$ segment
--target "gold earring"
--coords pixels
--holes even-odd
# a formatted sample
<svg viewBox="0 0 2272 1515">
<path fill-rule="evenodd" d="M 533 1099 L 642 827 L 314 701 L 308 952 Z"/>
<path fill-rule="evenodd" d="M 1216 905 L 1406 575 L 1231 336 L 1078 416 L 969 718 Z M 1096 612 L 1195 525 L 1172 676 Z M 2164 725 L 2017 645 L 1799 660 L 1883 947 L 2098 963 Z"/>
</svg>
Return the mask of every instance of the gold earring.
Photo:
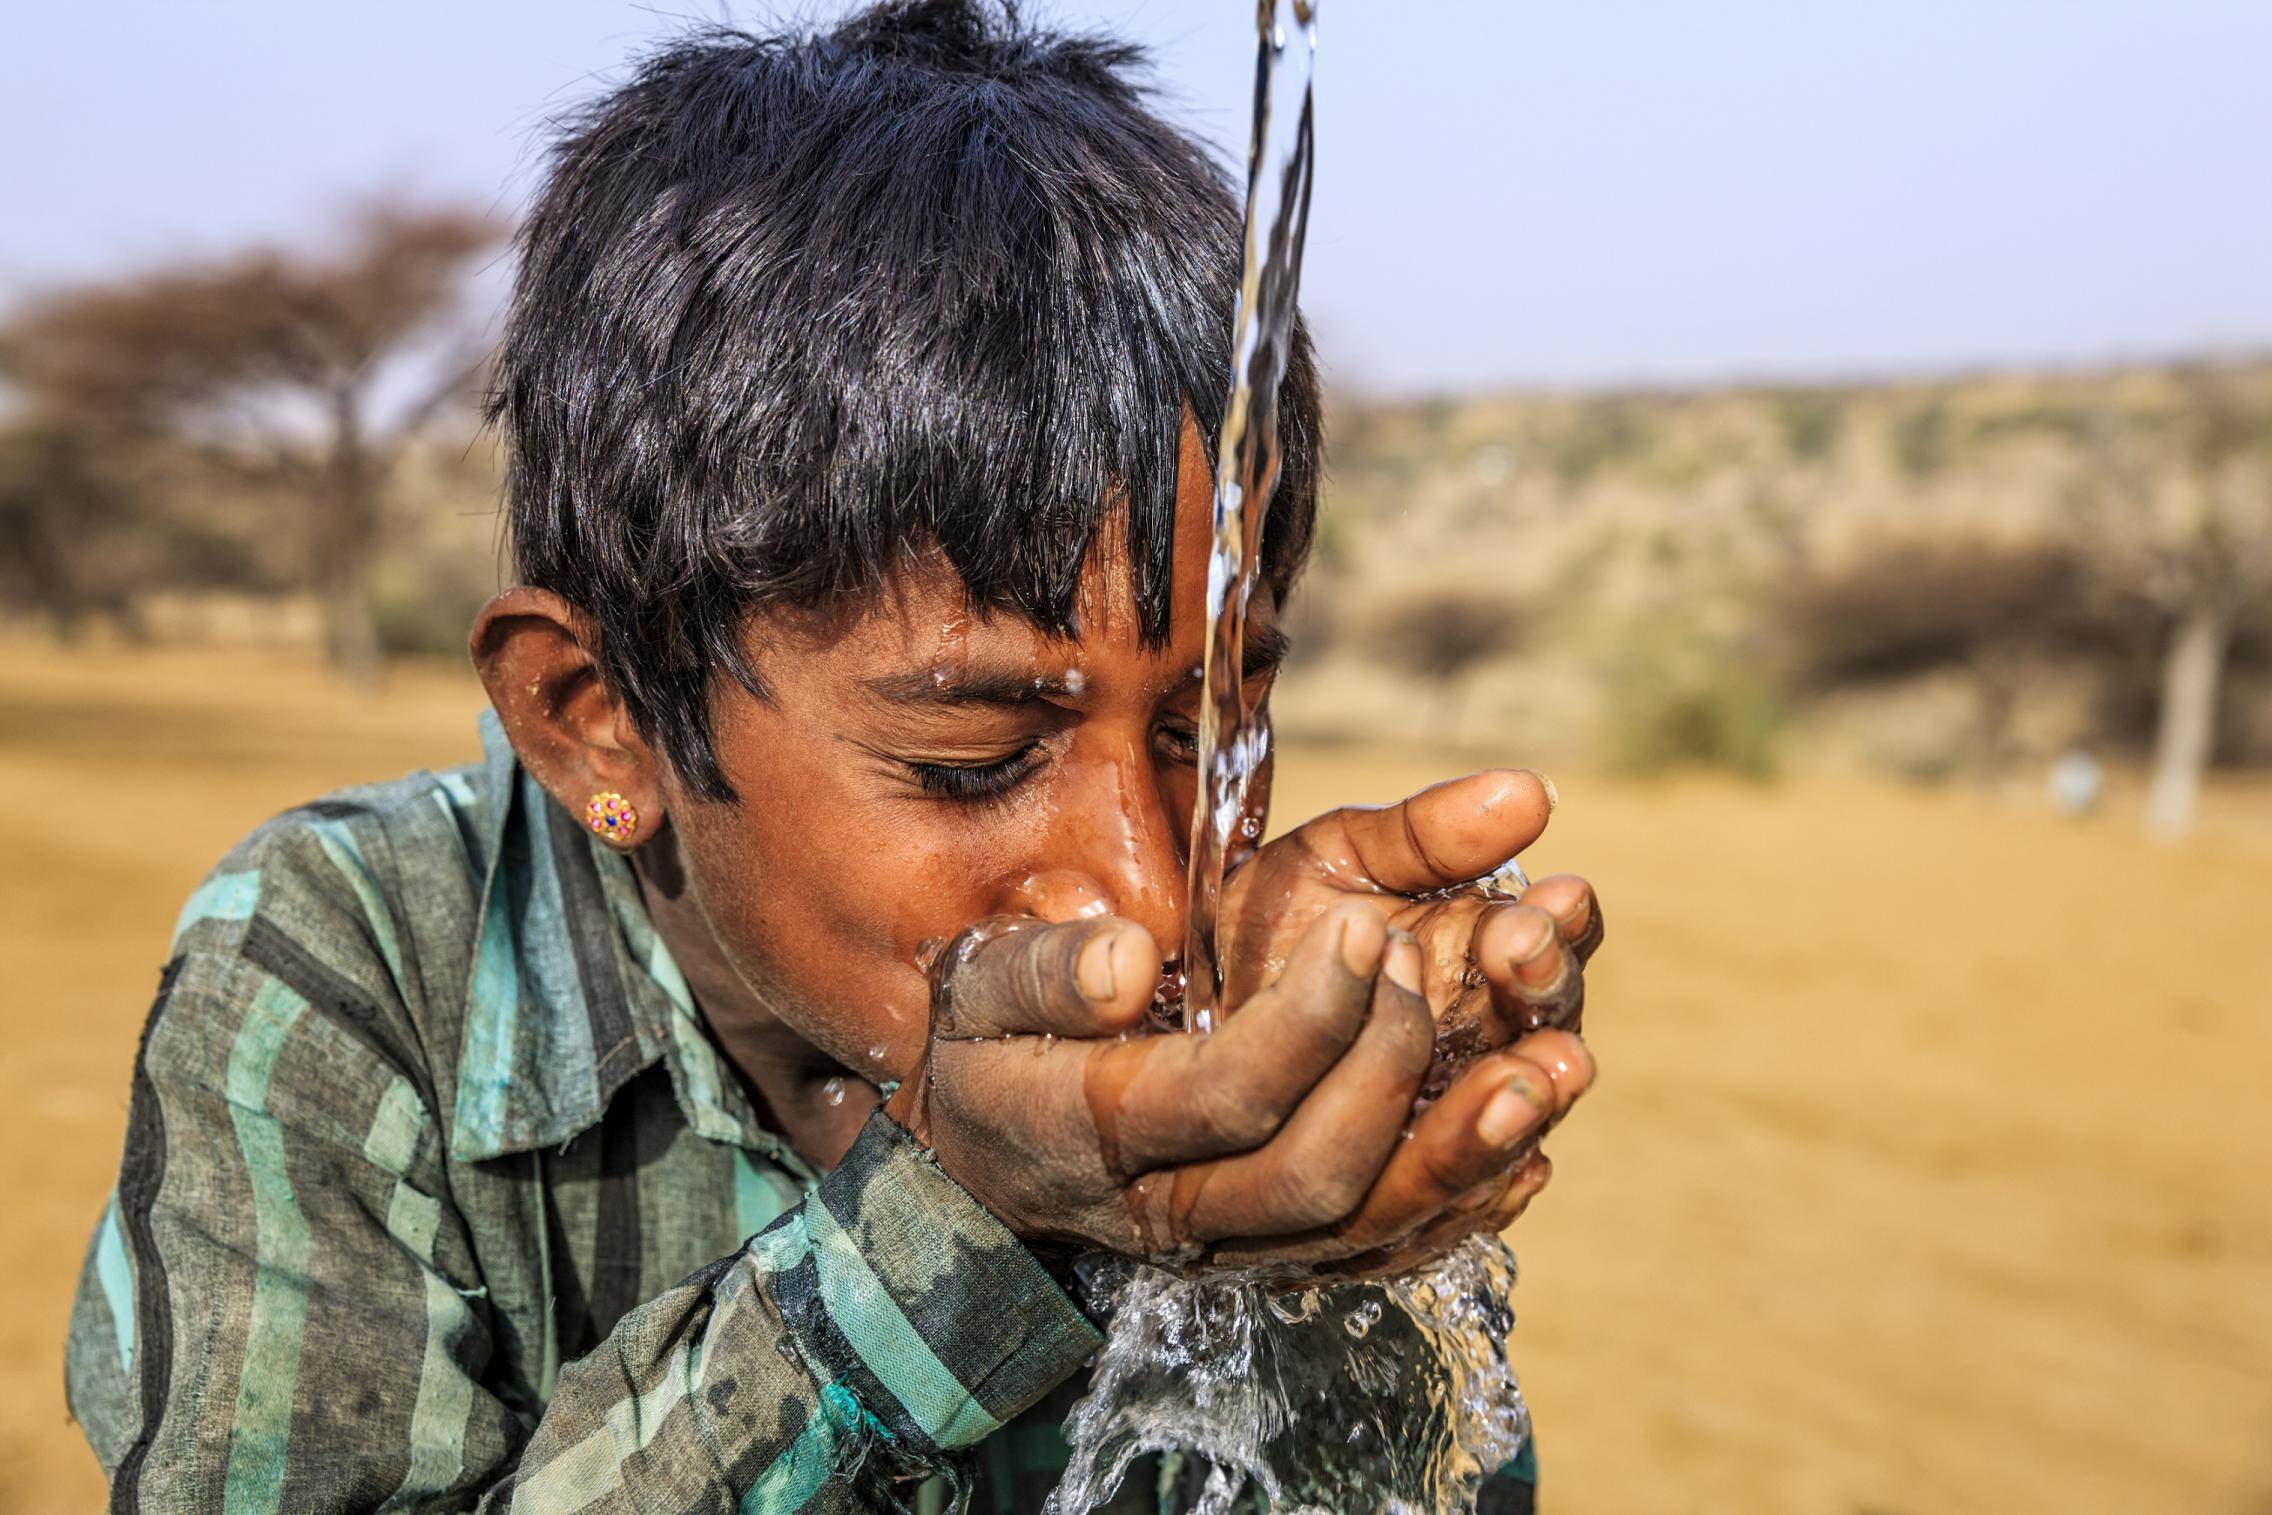
<svg viewBox="0 0 2272 1515">
<path fill-rule="evenodd" d="M 617 845 L 629 845 L 637 834 L 639 823 L 638 812 L 621 794 L 609 791 L 592 794 L 586 808 L 586 823 L 589 829 L 604 840 Z"/>
</svg>

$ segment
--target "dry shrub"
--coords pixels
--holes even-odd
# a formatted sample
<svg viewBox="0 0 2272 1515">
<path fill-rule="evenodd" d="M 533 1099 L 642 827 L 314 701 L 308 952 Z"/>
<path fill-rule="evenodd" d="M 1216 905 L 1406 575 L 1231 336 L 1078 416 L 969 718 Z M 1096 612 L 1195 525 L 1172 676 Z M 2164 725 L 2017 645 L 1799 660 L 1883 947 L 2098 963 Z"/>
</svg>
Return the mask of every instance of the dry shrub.
<svg viewBox="0 0 2272 1515">
<path fill-rule="evenodd" d="M 1632 774 L 1653 775 L 1678 768 L 1711 768 L 1762 781 L 1774 776 L 1785 712 L 1781 690 L 1761 660 L 1679 621 L 1652 619 L 1631 623 L 1615 641 L 1603 671 L 1606 757 L 1613 767 Z"/>
<path fill-rule="evenodd" d="M 1439 684 L 1451 681 L 1486 659 L 1516 650 L 1522 641 L 1529 621 L 1522 607 L 1503 592 L 1452 589 L 1417 592 L 1386 607 L 1375 615 L 1371 630 L 1374 649 L 1387 662 L 1405 672 Z"/>
<path fill-rule="evenodd" d="M 2052 544 L 2008 545 L 1976 540 L 1950 541 L 1911 540 L 1883 543 L 1845 565 L 1804 575 L 1768 603 L 1766 618 L 1799 682 L 1813 688 L 1906 676 L 2001 651 L 2085 650 L 2106 642 L 2114 609 L 2095 602 L 2084 566 L 2070 550 Z"/>
</svg>

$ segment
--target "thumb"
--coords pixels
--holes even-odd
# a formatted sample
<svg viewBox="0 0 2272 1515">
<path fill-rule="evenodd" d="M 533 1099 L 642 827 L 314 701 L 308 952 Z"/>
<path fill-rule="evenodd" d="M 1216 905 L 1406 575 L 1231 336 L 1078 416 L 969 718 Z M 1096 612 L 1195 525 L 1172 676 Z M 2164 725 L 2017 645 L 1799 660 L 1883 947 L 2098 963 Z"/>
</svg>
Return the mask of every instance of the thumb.
<svg viewBox="0 0 2272 1515">
<path fill-rule="evenodd" d="M 1053 924 L 1029 918 L 998 916 L 973 924 L 953 940 L 931 967 L 934 1035 L 948 1041 L 1018 1036 L 1107 1037 L 1135 1026 L 1152 1001 L 1162 962 L 1148 930 L 1131 920 L 1100 916 Z"/>
<path fill-rule="evenodd" d="M 1525 768 L 1484 771 L 1440 783 L 1392 805 L 1375 808 L 1351 808 L 1338 812 L 1353 860 L 1366 878 L 1385 890 L 1405 894 L 1422 893 L 1481 878 L 1538 840 L 1556 803 L 1552 785 L 1541 775 Z"/>
</svg>

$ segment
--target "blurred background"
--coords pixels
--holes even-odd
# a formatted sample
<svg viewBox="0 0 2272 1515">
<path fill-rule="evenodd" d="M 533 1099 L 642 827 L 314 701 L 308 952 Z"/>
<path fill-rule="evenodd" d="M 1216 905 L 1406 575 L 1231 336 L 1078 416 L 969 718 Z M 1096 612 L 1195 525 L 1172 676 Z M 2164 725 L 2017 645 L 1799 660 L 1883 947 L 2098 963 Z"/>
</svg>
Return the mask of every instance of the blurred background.
<svg viewBox="0 0 2272 1515">
<path fill-rule="evenodd" d="M 1550 767 L 1565 801 L 1532 867 L 1591 874 L 1615 925 L 1593 992 L 1604 1087 L 1554 1143 L 1560 1181 L 1514 1233 L 1525 1268 L 1517 1341 L 1553 1511 L 2272 1511 L 2272 930 L 2272 90 L 2272 9 L 2207 0 L 1840 6 L 1433 3 L 1325 9 L 1316 212 L 1304 289 L 1333 392 L 1325 521 L 1282 694 L 1279 823 L 1492 761 Z M 479 698 L 461 653 L 470 614 L 499 584 L 498 454 L 475 417 L 482 361 L 547 120 L 603 88 L 630 55 L 690 23 L 768 18 L 594 0 L 359 7 L 18 5 L 0 70 L 0 771 L 12 857 L 0 885 L 0 1161 L 12 1195 L 0 1256 L 0 1508 L 95 1509 L 100 1479 L 60 1400 L 67 1294 L 115 1169 L 131 1056 L 177 904 L 230 841 L 268 813 L 336 786 L 469 759 Z M 1047 13 L 1151 43 L 1169 112 L 1237 158 L 1247 129 L 1252 9 L 1230 0 L 1056 0 Z"/>
</svg>

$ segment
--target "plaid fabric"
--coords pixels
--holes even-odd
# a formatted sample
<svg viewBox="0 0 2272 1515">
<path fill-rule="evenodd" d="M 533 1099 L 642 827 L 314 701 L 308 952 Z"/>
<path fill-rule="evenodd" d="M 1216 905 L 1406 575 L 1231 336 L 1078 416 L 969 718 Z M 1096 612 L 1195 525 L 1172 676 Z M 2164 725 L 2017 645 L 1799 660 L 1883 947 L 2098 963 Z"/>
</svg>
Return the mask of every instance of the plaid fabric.
<svg viewBox="0 0 2272 1515">
<path fill-rule="evenodd" d="M 1078 1369 L 1097 1333 L 1023 1248 L 880 1114 L 825 1179 L 765 1130 L 705 1035 L 683 979 L 647 919 L 629 868 L 548 801 L 487 717 L 483 764 L 340 794 L 279 817 L 239 845 L 185 905 L 135 1065 L 120 1182 L 92 1242 L 70 1325 L 68 1394 L 124 1511 L 822 1511 L 939 1505 L 986 1479 L 987 1453 L 948 1459 L 960 1488 L 922 1490 L 917 1476 L 947 1453 L 1032 1434 L 1020 1416 Z"/>
</svg>

